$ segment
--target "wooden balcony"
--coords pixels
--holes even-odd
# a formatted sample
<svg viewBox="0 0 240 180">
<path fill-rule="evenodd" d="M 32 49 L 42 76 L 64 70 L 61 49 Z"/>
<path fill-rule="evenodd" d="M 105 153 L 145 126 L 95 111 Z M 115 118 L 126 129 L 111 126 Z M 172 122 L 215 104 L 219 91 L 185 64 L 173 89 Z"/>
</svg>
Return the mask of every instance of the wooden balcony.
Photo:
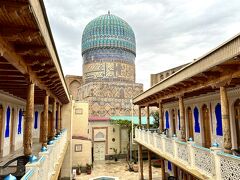
<svg viewBox="0 0 240 180">
<path fill-rule="evenodd" d="M 203 147 L 196 144 L 192 141 L 184 142 L 180 141 L 175 137 L 169 138 L 162 134 L 153 133 L 147 130 L 135 129 L 135 142 L 139 143 L 147 148 L 151 151 L 157 154 L 163 158 L 169 161 L 198 179 L 212 179 L 216 180 L 225 179 L 239 179 L 240 175 L 240 157 L 224 153 L 221 148 L 213 147 L 209 149 Z"/>
<path fill-rule="evenodd" d="M 68 144 L 67 135 L 67 130 L 63 130 L 62 134 L 55 140 L 54 140 L 52 145 L 47 145 L 48 150 L 45 152 L 39 152 L 39 157 L 37 161 L 33 163 L 28 163 L 26 166 L 26 172 L 25 176 L 22 177 L 22 180 L 26 180 L 26 179 L 30 180 L 45 179 L 52 179 L 50 180 L 58 179 L 59 174 L 62 164 L 67 148 Z"/>
</svg>

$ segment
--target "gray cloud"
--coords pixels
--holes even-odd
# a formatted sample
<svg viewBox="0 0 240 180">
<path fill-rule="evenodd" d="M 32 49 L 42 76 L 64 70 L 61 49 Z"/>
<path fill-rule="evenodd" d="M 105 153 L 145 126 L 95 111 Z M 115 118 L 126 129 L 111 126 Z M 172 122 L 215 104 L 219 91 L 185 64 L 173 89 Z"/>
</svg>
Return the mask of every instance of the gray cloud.
<svg viewBox="0 0 240 180">
<path fill-rule="evenodd" d="M 64 74 L 72 74 L 81 75 L 82 72 L 81 41 L 82 32 L 89 21 L 100 15 L 105 14 L 109 10 L 114 14 L 119 16 L 128 22 L 132 27 L 136 35 L 137 47 L 136 70 L 137 82 L 144 82 L 145 89 L 149 87 L 150 81 L 150 74 L 159 72 L 190 61 L 202 55 L 239 32 L 240 26 L 240 15 L 239 8 L 240 2 L 237 0 L 233 0 L 230 2 L 226 0 L 220 0 L 216 1 L 212 0 L 190 1 L 176 0 L 150 0 L 146 1 L 142 0 L 83 0 L 60 0 L 56 1 L 52 0 L 45 0 L 45 5 L 55 41 L 63 68 Z"/>
</svg>

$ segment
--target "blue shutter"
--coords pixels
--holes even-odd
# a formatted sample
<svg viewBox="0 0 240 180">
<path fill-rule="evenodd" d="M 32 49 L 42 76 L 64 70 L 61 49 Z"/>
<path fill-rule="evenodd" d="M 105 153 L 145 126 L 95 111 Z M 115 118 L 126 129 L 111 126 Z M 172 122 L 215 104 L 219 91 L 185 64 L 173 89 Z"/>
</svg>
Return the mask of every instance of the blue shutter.
<svg viewBox="0 0 240 180">
<path fill-rule="evenodd" d="M 180 111 L 178 109 L 178 129 L 180 130 L 181 129 L 180 118 Z"/>
<path fill-rule="evenodd" d="M 18 119 L 18 134 L 21 134 L 22 128 L 22 117 L 23 113 L 21 109 L 19 110 Z"/>
<path fill-rule="evenodd" d="M 38 125 L 38 111 L 35 111 L 34 122 L 34 129 L 37 129 Z"/>
<path fill-rule="evenodd" d="M 197 107 L 194 108 L 194 113 L 195 127 L 195 132 L 200 133 L 200 129 L 199 120 L 199 112 Z"/>
<path fill-rule="evenodd" d="M 56 111 L 56 120 L 55 127 L 57 130 L 58 126 L 58 111 Z"/>
<path fill-rule="evenodd" d="M 170 125 L 169 124 L 169 114 L 167 110 L 165 113 L 166 127 L 166 129 L 169 129 Z"/>
<path fill-rule="evenodd" d="M 170 161 L 168 161 L 168 170 L 172 171 L 170 170 L 172 170 L 172 166 Z"/>
<path fill-rule="evenodd" d="M 5 137 L 9 137 L 10 132 L 9 131 L 10 119 L 10 115 L 11 111 L 10 113 L 10 107 L 8 106 L 6 114 L 6 126 L 5 133 Z"/>
<path fill-rule="evenodd" d="M 221 107 L 220 103 L 218 103 L 215 108 L 216 124 L 217 122 L 216 127 L 216 134 L 220 136 L 224 135 L 223 134 L 222 125 L 222 120 Z"/>
</svg>

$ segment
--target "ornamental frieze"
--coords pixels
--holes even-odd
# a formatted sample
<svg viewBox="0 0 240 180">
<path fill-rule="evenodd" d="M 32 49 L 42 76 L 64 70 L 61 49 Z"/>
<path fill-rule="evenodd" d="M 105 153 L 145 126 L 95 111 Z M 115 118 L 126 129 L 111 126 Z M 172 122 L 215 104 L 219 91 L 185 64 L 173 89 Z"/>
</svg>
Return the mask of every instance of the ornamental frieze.
<svg viewBox="0 0 240 180">
<path fill-rule="evenodd" d="M 93 82 L 91 81 L 101 80 L 105 81 L 108 79 L 112 81 L 121 81 L 134 82 L 135 80 L 135 67 L 133 64 L 114 62 L 95 62 L 97 63 L 92 63 L 84 64 L 83 67 L 83 77 L 84 83 Z"/>
<path fill-rule="evenodd" d="M 93 83 L 89 83 L 84 85 L 79 88 L 78 95 L 79 96 L 78 98 L 79 100 L 83 100 L 88 97 L 94 97 L 109 98 L 130 99 L 136 96 L 142 92 L 143 91 L 143 87 L 142 84 L 132 83 L 118 83 L 98 82 Z"/>
</svg>

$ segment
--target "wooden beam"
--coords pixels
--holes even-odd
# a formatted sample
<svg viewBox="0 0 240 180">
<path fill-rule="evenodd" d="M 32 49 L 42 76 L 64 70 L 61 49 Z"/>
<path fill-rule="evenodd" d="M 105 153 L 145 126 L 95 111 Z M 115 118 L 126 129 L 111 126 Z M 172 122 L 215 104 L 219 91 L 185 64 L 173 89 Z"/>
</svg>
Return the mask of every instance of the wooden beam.
<svg viewBox="0 0 240 180">
<path fill-rule="evenodd" d="M 51 92 L 45 85 L 41 80 L 41 79 L 37 77 L 37 74 L 33 71 L 32 70 L 19 55 L 16 54 L 14 48 L 7 42 L 2 39 L 2 37 L 0 37 L 0 55 L 1 55 L 10 63 L 23 74 L 27 74 L 29 75 L 31 80 L 41 89 L 46 90 L 49 95 L 53 97 L 59 101 L 58 97 Z"/>
<path fill-rule="evenodd" d="M 17 54 L 25 55 L 30 54 L 40 55 L 42 52 L 47 51 L 47 50 L 46 46 L 36 45 L 32 45 L 16 44 L 14 48 Z"/>
<path fill-rule="evenodd" d="M 4 27 L 0 29 L 0 35 L 3 36 L 8 36 L 6 37 L 11 36 L 17 34 L 22 34 L 22 35 L 26 34 L 26 35 L 30 34 L 39 33 L 39 30 L 35 28 L 33 28 L 26 26 L 13 25 L 5 24 L 0 24 Z"/>
<path fill-rule="evenodd" d="M 235 71 L 234 73 L 230 73 L 225 75 L 218 78 L 214 78 L 206 80 L 205 82 L 190 86 L 190 87 L 183 88 L 178 91 L 175 92 L 167 95 L 164 95 L 158 98 L 162 99 L 168 99 L 179 96 L 186 93 L 191 92 L 197 91 L 198 90 L 203 89 L 207 87 L 211 87 L 222 82 L 229 81 L 229 79 L 239 77 L 240 79 L 240 71 Z"/>
<path fill-rule="evenodd" d="M 207 72 L 202 72 L 202 74 L 203 74 L 209 78 L 210 77 L 220 77 L 221 73 L 217 71 L 205 71 Z"/>
<path fill-rule="evenodd" d="M 17 74 L 12 74 L 14 75 L 8 74 L 9 75 L 3 74 L 5 75 L 1 74 L 0 73 L 0 78 L 4 78 L 9 79 L 7 78 L 14 79 L 19 78 L 23 79 L 25 77 L 23 75 Z"/>
<path fill-rule="evenodd" d="M 30 5 L 26 2 L 15 1 L 11 1 L 11 3 L 10 4 L 8 0 L 1 0 L 0 3 L 0 11 L 4 12 L 8 17 L 11 17 L 11 19 L 19 19 L 21 16 L 21 18 L 25 16 L 25 17 L 29 15 L 31 13 L 30 9 Z"/>
<path fill-rule="evenodd" d="M 37 64 L 35 64 L 32 66 L 31 67 L 34 72 L 43 72 L 44 71 L 44 67 L 40 66 L 37 62 Z"/>
<path fill-rule="evenodd" d="M 29 55 L 26 55 L 22 56 L 25 61 L 27 64 L 31 64 L 36 61 L 41 62 L 39 63 L 51 64 L 52 62 L 51 58 L 46 56 L 37 56 Z"/>
<path fill-rule="evenodd" d="M 4 76 L 7 77 L 13 76 L 16 77 L 23 77 L 23 73 L 22 75 L 19 71 L 15 72 L 17 71 L 5 70 L 2 71 L 0 68 L 0 74 L 3 78 Z"/>
<path fill-rule="evenodd" d="M 21 83 L 19 82 L 23 83 L 27 83 L 26 82 L 25 80 L 14 79 L 10 80 L 0 79 L 0 82 L 3 83 Z"/>
<path fill-rule="evenodd" d="M 0 0 L 0 8 L 12 8 L 16 9 L 24 7 L 29 5 L 28 2 L 29 1 L 14 1 L 8 2 L 11 0 Z"/>
<path fill-rule="evenodd" d="M 0 69 L 10 69 L 17 70 L 14 68 L 15 67 L 10 64 L 4 63 L 5 64 L 0 63 Z"/>
<path fill-rule="evenodd" d="M 0 26 L 5 27 L 0 29 L 0 36 L 1 36 L 9 41 L 12 41 L 23 40 L 27 42 L 31 42 L 31 41 L 40 37 L 41 35 L 40 31 L 36 29 L 24 26 L 11 26 L 3 24 Z"/>
<path fill-rule="evenodd" d="M 197 82 L 200 83 L 206 81 L 208 79 L 206 77 L 196 76 L 190 78 L 193 79 Z"/>
<path fill-rule="evenodd" d="M 237 64 L 220 64 L 222 65 L 218 65 L 214 68 L 221 73 L 229 72 L 230 73 L 231 72 L 235 72 L 233 71 L 239 70 L 240 66 Z"/>
<path fill-rule="evenodd" d="M 49 73 L 53 71 L 56 71 L 56 68 L 55 67 L 51 67 L 48 69 L 46 69 L 46 72 Z"/>
</svg>

